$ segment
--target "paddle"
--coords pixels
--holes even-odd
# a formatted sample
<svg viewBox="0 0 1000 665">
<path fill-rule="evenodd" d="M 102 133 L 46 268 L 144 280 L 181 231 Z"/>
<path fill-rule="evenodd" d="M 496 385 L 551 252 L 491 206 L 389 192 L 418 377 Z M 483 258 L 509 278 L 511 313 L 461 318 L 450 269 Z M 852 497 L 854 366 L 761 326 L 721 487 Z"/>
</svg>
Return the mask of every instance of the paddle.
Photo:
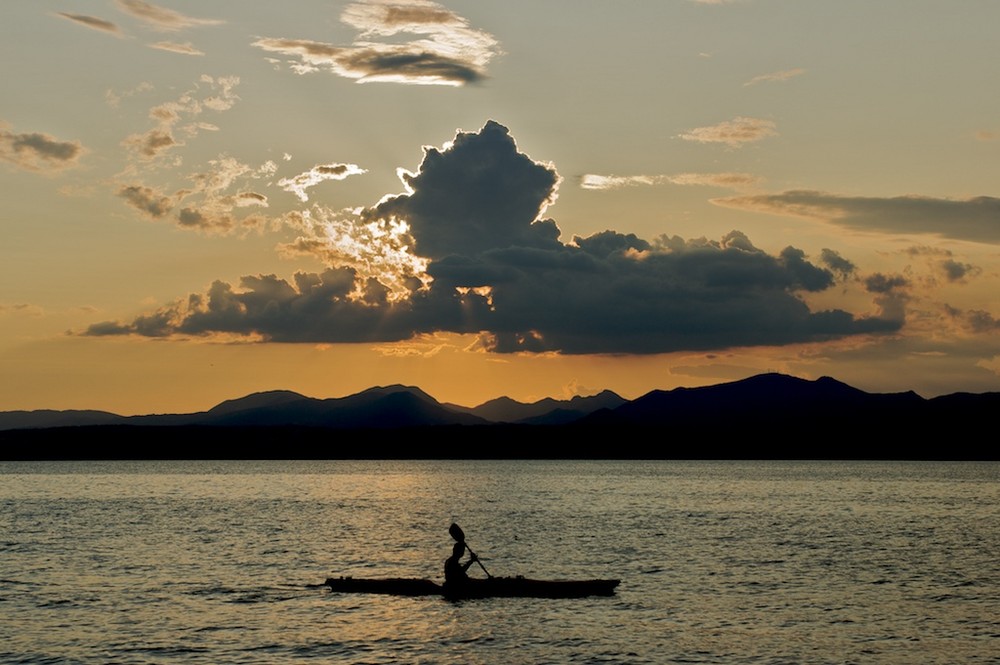
<svg viewBox="0 0 1000 665">
<path fill-rule="evenodd" d="M 469 552 L 475 559 L 486 575 L 492 579 L 492 576 L 466 542 L 464 533 L 460 527 L 456 523 L 452 523 L 449 529 L 449 533 L 457 542 L 462 543 Z"/>
</svg>

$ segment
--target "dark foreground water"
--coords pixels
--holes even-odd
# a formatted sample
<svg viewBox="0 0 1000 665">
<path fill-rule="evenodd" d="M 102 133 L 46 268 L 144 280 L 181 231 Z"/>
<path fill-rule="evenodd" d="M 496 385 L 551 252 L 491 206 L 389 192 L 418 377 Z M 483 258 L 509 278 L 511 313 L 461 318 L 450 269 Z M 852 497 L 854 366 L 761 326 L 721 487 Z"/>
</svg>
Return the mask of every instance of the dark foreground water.
<svg viewBox="0 0 1000 665">
<path fill-rule="evenodd" d="M 608 663 L 935 664 L 1000 663 L 1000 463 L 848 462 L 558 462 L 554 461 L 310 462 L 94 462 L 0 463 L 0 663 L 372 663 L 478 664 Z M 439 598 L 340 595 L 314 586 L 330 575 L 440 577 L 452 520 L 459 523 L 491 574 L 554 578 L 621 578 L 616 596 L 574 600 L 498 599 L 452 603 Z"/>
</svg>

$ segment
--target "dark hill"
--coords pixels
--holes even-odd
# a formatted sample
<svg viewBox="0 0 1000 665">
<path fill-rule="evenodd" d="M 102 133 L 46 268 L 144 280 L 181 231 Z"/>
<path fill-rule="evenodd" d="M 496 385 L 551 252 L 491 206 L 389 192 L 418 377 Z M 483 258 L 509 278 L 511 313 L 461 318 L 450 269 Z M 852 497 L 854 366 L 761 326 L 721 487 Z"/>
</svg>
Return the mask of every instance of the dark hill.
<svg viewBox="0 0 1000 665">
<path fill-rule="evenodd" d="M 599 394 L 587 397 L 575 396 L 569 400 L 559 400 L 548 398 L 529 403 L 519 402 L 507 397 L 496 398 L 473 408 L 461 407 L 454 405 L 445 405 L 450 408 L 476 415 L 490 422 L 507 423 L 557 424 L 571 421 L 598 410 L 616 408 L 628 401 L 612 391 L 606 389 Z"/>
<path fill-rule="evenodd" d="M 1000 459 L 999 447 L 982 433 L 992 431 L 1000 405 L 1000 393 L 957 393 L 927 400 L 914 393 L 867 393 L 829 377 L 811 380 L 771 373 L 713 386 L 652 391 L 630 402 L 609 391 L 590 397 L 522 404 L 502 397 L 472 408 L 440 403 L 418 388 L 399 385 L 376 387 L 342 398 L 314 399 L 289 391 L 261 392 L 226 401 L 204 412 L 125 417 L 98 411 L 44 411 L 0 413 L 0 459 L 167 458 L 343 458 L 428 457 L 688 459 Z"/>
<path fill-rule="evenodd" d="M 215 416 L 219 416 L 263 408 L 274 408 L 309 399 L 296 392 L 284 390 L 275 390 L 255 393 L 236 399 L 227 400 L 210 409 L 207 413 Z"/>
<path fill-rule="evenodd" d="M 728 383 L 696 388 L 678 388 L 670 391 L 654 390 L 615 409 L 598 412 L 581 422 L 603 423 L 625 425 L 689 427 L 698 425 L 711 426 L 750 424 L 759 425 L 775 421 L 822 419 L 840 414 L 856 417 L 873 413 L 885 414 L 919 408 L 927 402 L 914 392 L 878 394 L 867 393 L 825 376 L 812 381 L 775 373 L 768 373 Z"/>
<path fill-rule="evenodd" d="M 100 425 L 125 422 L 126 417 L 103 411 L 91 410 L 46 410 L 0 412 L 0 430 L 34 428 L 57 427 L 69 427 L 95 425 Z"/>
<path fill-rule="evenodd" d="M 307 398 L 293 399 L 286 394 L 286 399 L 270 400 L 256 407 L 239 410 L 229 409 L 217 414 L 214 409 L 192 424 L 222 426 L 256 427 L 295 426 L 341 428 L 381 428 L 429 426 L 448 424 L 480 424 L 486 422 L 477 416 L 451 412 L 420 389 L 398 385 L 384 387 L 375 387 L 344 398 L 316 399 Z"/>
</svg>

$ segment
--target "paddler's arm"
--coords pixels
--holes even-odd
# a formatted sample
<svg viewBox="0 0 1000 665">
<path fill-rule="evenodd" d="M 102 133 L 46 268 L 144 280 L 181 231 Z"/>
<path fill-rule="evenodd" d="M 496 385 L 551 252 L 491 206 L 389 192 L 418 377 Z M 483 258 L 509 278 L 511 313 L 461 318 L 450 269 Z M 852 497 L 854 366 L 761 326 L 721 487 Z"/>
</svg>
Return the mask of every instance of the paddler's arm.
<svg viewBox="0 0 1000 665">
<path fill-rule="evenodd" d="M 474 554 L 470 554 L 470 559 L 466 562 L 462 564 L 463 571 L 467 571 L 469 567 L 471 567 L 477 560 L 478 562 L 478 557 Z"/>
</svg>

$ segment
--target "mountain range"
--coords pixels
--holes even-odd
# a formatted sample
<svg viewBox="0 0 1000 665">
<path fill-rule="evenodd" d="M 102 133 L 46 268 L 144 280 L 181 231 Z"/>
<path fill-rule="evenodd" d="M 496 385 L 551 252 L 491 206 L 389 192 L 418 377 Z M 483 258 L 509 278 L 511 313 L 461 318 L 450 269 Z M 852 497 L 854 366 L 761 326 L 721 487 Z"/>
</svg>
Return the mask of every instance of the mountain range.
<svg viewBox="0 0 1000 665">
<path fill-rule="evenodd" d="M 829 377 L 807 380 L 773 372 L 711 386 L 655 390 L 630 401 L 608 390 L 593 396 L 522 403 L 503 396 L 474 407 L 439 402 L 417 387 L 398 385 L 372 388 L 343 398 L 318 399 L 283 390 L 256 393 L 223 402 L 204 412 L 123 416 L 108 412 L 87 410 L 0 411 L 0 459 L 288 458 L 331 459 L 354 458 L 706 458 L 999 459 L 998 446 L 987 436 L 1000 410 L 1000 393 L 957 393 L 926 399 L 913 392 L 870 394 Z"/>
</svg>

